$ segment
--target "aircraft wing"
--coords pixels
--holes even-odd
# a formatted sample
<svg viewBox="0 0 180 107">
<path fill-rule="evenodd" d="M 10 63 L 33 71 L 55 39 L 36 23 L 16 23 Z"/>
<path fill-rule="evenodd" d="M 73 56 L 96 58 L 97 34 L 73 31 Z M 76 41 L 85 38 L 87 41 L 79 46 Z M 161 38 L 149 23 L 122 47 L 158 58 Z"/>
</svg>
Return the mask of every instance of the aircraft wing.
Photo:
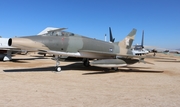
<svg viewBox="0 0 180 107">
<path fill-rule="evenodd" d="M 147 58 L 152 59 L 159 59 L 172 60 L 176 60 L 176 59 L 164 57 L 160 56 L 162 57 L 153 56 L 147 55 L 140 56 L 134 55 L 118 55 L 120 59 L 121 58 L 136 58 L 143 59 Z"/>
<path fill-rule="evenodd" d="M 38 50 L 38 52 L 51 54 L 58 55 L 68 56 L 75 57 L 79 57 L 94 58 L 101 58 L 114 57 L 116 54 L 108 52 L 93 51 L 89 50 L 80 50 L 77 52 L 63 52 L 59 51 L 45 50 Z"/>
<path fill-rule="evenodd" d="M 84 53 L 93 54 L 101 55 L 110 56 L 115 56 L 117 54 L 110 52 L 103 52 L 99 51 L 85 50 L 79 50 L 80 53 Z"/>
<path fill-rule="evenodd" d="M 101 52 L 97 51 L 85 50 L 80 50 L 80 52 L 85 52 L 91 54 L 95 54 L 99 55 L 97 54 L 101 55 L 112 56 L 117 56 L 119 58 L 159 58 L 157 57 L 151 56 L 153 57 L 149 56 L 139 56 L 131 54 L 117 54 L 110 52 Z"/>
<path fill-rule="evenodd" d="M 140 56 L 128 54 L 127 55 L 117 54 L 117 57 L 120 58 L 146 58 L 146 56 Z"/>
<path fill-rule="evenodd" d="M 128 64 L 132 64 L 138 62 L 146 63 L 149 64 L 153 64 L 153 63 L 145 61 L 144 59 L 146 58 L 161 59 L 166 59 L 168 58 L 161 58 L 153 56 L 145 56 L 129 55 L 131 54 L 124 55 L 118 54 L 111 52 L 104 52 L 88 50 L 80 50 L 77 52 L 63 52 L 59 51 L 45 50 L 37 50 L 40 52 L 52 54 L 56 55 L 60 55 L 65 56 L 72 57 L 87 58 L 98 59 L 100 60 L 95 60 L 91 62 L 90 63 L 91 66 L 104 67 L 113 67 L 126 66 Z M 174 60 L 176 59 L 167 59 L 169 60 Z M 119 59 L 114 59 L 115 57 Z M 134 59 L 135 58 L 137 59 Z"/>
<path fill-rule="evenodd" d="M 117 54 L 110 52 L 102 52 L 98 51 L 86 50 L 80 50 L 77 52 L 72 52 L 74 53 L 70 52 L 63 52 L 59 51 L 45 50 L 38 50 L 38 52 L 51 54 L 58 55 L 68 56 L 75 57 L 79 57 L 94 58 L 115 58 L 113 57 L 122 58 L 142 58 L 140 59 L 145 58 L 153 58 L 158 59 L 158 58 L 159 57 L 149 56 L 140 56 L 128 54 L 126 55 Z M 163 59 L 164 58 L 159 58 L 159 59 Z"/>
<path fill-rule="evenodd" d="M 72 53 L 70 52 L 63 52 L 59 51 L 47 50 L 37 50 L 38 52 L 52 54 L 57 55 L 70 56 L 79 56 L 79 53 L 77 52 Z"/>
</svg>

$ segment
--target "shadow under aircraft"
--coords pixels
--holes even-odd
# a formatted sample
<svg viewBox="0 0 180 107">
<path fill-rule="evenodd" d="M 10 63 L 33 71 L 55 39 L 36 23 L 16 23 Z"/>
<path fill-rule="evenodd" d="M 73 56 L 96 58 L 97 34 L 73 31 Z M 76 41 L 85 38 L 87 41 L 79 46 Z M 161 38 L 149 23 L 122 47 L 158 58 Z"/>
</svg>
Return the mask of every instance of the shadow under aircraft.
<svg viewBox="0 0 180 107">
<path fill-rule="evenodd" d="M 76 70 L 85 72 L 86 71 L 96 71 L 94 72 L 90 72 L 84 73 L 81 75 L 86 75 L 101 74 L 115 73 L 122 72 L 126 72 L 130 73 L 131 72 L 146 73 L 163 73 L 164 71 L 153 70 L 149 70 L 152 68 L 148 67 L 123 67 L 115 71 L 114 70 L 110 70 L 106 68 L 96 67 L 84 67 L 83 68 L 82 63 L 73 63 L 68 65 L 62 66 L 60 67 L 62 67 L 64 71 L 71 70 Z M 9 69 L 3 71 L 5 72 L 45 72 L 52 71 L 53 67 L 54 66 L 50 66 L 48 67 L 44 67 L 32 68 L 16 69 Z M 129 69 L 124 69 L 124 68 L 128 68 Z"/>
</svg>

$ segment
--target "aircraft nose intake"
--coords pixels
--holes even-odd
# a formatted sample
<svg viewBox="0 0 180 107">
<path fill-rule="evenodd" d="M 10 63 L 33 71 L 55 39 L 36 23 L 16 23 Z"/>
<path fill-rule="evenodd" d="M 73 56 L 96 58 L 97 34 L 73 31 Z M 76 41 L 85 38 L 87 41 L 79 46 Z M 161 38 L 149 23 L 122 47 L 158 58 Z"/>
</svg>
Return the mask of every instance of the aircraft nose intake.
<svg viewBox="0 0 180 107">
<path fill-rule="evenodd" d="M 29 49 L 27 50 L 32 49 L 34 50 L 39 49 L 47 49 L 47 47 L 45 47 L 42 43 L 34 41 L 28 38 L 11 38 L 13 39 L 9 39 L 8 45 L 11 46 L 18 48 L 25 49 Z"/>
<path fill-rule="evenodd" d="M 11 37 L 8 41 L 8 46 L 11 46 L 12 45 L 12 41 Z"/>
</svg>

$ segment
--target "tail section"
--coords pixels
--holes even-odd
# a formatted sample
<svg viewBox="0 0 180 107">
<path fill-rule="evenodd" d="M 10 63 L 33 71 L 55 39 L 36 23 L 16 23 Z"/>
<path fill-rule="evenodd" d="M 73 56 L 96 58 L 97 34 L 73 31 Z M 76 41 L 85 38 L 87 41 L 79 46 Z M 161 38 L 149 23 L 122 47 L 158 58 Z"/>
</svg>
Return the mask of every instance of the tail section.
<svg viewBox="0 0 180 107">
<path fill-rule="evenodd" d="M 144 29 L 142 32 L 142 38 L 141 45 L 143 49 L 144 47 Z"/>
<path fill-rule="evenodd" d="M 133 45 L 134 38 L 136 34 L 137 29 L 136 31 L 136 29 L 132 29 L 132 31 L 123 39 L 125 40 L 123 40 L 118 43 L 120 50 L 119 54 L 124 55 L 128 54 L 128 50 L 131 49 L 132 43 Z"/>
<path fill-rule="evenodd" d="M 110 38 L 110 42 L 114 43 L 115 39 L 115 37 L 114 39 L 111 31 L 111 27 L 109 27 L 109 32 Z"/>
</svg>

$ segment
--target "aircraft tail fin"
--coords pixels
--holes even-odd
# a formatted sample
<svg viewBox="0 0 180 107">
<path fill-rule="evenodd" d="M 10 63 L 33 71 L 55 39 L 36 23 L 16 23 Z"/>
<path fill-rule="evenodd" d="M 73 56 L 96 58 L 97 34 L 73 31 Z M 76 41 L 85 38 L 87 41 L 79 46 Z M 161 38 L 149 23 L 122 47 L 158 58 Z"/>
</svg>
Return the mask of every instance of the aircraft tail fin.
<svg viewBox="0 0 180 107">
<path fill-rule="evenodd" d="M 144 47 L 144 29 L 142 32 L 142 38 L 141 45 L 143 49 Z"/>
<path fill-rule="evenodd" d="M 132 29 L 132 30 L 123 40 L 118 43 L 118 44 L 120 48 L 120 53 L 121 55 L 125 55 L 128 54 L 128 50 L 132 48 L 131 47 L 133 43 L 136 33 L 137 30 L 136 29 Z"/>
<path fill-rule="evenodd" d="M 109 27 L 109 32 L 110 38 L 110 42 L 114 43 L 115 39 L 114 37 L 113 39 L 112 30 L 111 32 L 111 27 Z"/>
</svg>

